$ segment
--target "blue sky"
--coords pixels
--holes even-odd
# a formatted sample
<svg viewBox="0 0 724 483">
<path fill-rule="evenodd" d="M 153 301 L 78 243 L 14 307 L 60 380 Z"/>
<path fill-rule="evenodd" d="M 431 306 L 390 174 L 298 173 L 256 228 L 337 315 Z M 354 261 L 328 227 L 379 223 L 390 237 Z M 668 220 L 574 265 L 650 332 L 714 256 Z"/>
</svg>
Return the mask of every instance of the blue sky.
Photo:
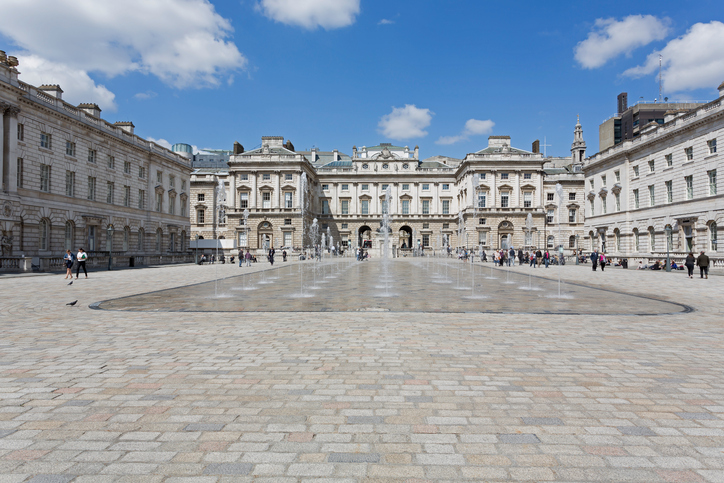
<svg viewBox="0 0 724 483">
<path fill-rule="evenodd" d="M 589 155 L 598 151 L 598 124 L 615 113 L 617 93 L 629 92 L 629 102 L 658 98 L 658 51 L 665 55 L 664 95 L 672 99 L 714 99 L 724 76 L 724 12 L 720 2 L 510 2 L 409 0 L 249 0 L 237 1 L 173 0 L 128 0 L 122 3 L 93 0 L 0 0 L 7 21 L 0 22 L 0 48 L 20 58 L 21 79 L 33 84 L 60 83 L 69 102 L 98 102 L 107 121 L 133 120 L 137 134 L 164 142 L 184 142 L 200 147 L 230 149 L 235 140 L 249 149 L 259 145 L 261 135 L 282 135 L 300 150 L 312 147 L 351 153 L 351 148 L 383 142 L 420 147 L 422 158 L 440 154 L 460 158 L 487 145 L 488 135 L 510 135 L 515 146 L 528 150 L 535 139 L 547 139 L 549 155 L 569 155 L 576 118 L 580 114 Z M 45 11 L 47 20 L 38 20 L 37 11 Z"/>
</svg>

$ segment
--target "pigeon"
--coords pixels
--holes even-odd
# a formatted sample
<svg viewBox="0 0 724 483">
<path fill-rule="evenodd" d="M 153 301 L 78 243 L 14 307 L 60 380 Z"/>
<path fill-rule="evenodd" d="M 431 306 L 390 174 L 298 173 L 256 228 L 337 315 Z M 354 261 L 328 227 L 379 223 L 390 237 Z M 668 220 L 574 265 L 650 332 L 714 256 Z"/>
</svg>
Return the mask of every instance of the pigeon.
<svg viewBox="0 0 724 483">
<path fill-rule="evenodd" d="M 73 284 L 73 283 L 72 279 L 70 283 L 68 283 L 69 286 Z"/>
<path fill-rule="evenodd" d="M 66 305 L 73 306 L 77 304 L 78 300 L 76 300 L 74 301 L 66 304 Z"/>
</svg>

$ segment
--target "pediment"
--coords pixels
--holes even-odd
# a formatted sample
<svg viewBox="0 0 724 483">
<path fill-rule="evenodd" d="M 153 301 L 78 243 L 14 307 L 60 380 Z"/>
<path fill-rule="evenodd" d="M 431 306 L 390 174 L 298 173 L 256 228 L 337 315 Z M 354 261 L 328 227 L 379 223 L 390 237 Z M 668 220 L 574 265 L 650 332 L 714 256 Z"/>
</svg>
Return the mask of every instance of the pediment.
<svg viewBox="0 0 724 483">
<path fill-rule="evenodd" d="M 294 185 L 290 184 L 286 184 L 282 186 L 281 185 L 280 189 L 286 191 L 292 191 L 296 190 L 296 187 Z"/>
<path fill-rule="evenodd" d="M 521 189 L 530 190 L 535 190 L 536 188 L 537 187 L 529 183 L 521 186 Z"/>
<path fill-rule="evenodd" d="M 499 191 L 500 190 L 505 189 L 511 190 L 513 189 L 512 185 L 506 183 L 498 186 Z"/>
</svg>

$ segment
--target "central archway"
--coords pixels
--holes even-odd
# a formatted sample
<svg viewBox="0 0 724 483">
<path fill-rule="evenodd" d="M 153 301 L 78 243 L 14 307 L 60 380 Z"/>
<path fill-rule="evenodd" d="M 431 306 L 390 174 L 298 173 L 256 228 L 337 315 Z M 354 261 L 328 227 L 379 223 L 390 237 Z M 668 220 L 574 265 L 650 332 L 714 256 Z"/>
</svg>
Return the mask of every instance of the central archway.
<svg viewBox="0 0 724 483">
<path fill-rule="evenodd" d="M 358 233 L 358 246 L 362 248 L 372 248 L 372 231 L 370 227 L 366 225 L 364 225 L 359 228 Z"/>
<path fill-rule="evenodd" d="M 405 249 L 412 248 L 412 230 L 409 226 L 405 225 L 400 228 L 399 233 L 399 247 Z"/>
</svg>

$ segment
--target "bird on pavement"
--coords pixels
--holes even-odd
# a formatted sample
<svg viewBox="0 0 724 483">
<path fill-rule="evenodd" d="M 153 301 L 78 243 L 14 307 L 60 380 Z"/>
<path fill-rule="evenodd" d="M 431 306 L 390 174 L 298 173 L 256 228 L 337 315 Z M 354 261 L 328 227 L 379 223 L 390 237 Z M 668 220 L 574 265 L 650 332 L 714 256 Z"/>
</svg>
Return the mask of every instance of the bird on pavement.
<svg viewBox="0 0 724 483">
<path fill-rule="evenodd" d="M 75 301 L 68 303 L 65 305 L 74 306 L 77 304 L 78 300 L 75 300 Z"/>
<path fill-rule="evenodd" d="M 72 285 L 73 283 L 72 279 L 71 282 L 66 285 Z"/>
</svg>

